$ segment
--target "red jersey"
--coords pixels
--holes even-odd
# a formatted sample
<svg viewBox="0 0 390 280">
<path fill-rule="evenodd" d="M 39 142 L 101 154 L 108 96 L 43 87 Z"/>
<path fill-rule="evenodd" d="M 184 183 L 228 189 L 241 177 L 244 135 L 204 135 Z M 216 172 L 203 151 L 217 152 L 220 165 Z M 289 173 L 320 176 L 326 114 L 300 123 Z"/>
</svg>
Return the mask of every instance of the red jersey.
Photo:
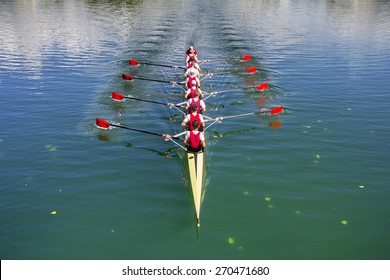
<svg viewBox="0 0 390 280">
<path fill-rule="evenodd" d="M 190 113 L 194 112 L 192 111 L 192 107 L 195 103 L 197 106 L 197 113 L 199 114 L 201 111 L 201 101 L 198 97 L 198 100 L 195 101 L 192 97 L 191 99 L 191 104 L 189 106 L 189 111 Z"/>
<path fill-rule="evenodd" d="M 190 133 L 190 135 L 188 141 L 189 147 L 193 150 L 200 150 L 201 146 L 201 141 L 200 137 L 201 133 L 199 132 L 195 134 L 192 130 Z"/>
<path fill-rule="evenodd" d="M 198 129 L 200 128 L 201 122 L 200 116 L 201 115 L 197 114 L 194 116 L 191 112 L 190 116 L 189 125 L 189 130 L 191 131 L 195 129 L 192 124 L 193 124 L 193 123 L 195 120 L 198 121 Z"/>
<path fill-rule="evenodd" d="M 191 76 L 187 78 L 187 83 L 188 87 L 192 87 L 192 81 L 196 81 L 196 86 L 199 87 L 199 79 L 195 76 Z"/>
<path fill-rule="evenodd" d="M 196 87 L 191 86 L 189 89 L 190 91 L 188 99 L 193 98 L 195 98 L 195 93 L 198 88 L 199 87 L 194 86 Z"/>
</svg>

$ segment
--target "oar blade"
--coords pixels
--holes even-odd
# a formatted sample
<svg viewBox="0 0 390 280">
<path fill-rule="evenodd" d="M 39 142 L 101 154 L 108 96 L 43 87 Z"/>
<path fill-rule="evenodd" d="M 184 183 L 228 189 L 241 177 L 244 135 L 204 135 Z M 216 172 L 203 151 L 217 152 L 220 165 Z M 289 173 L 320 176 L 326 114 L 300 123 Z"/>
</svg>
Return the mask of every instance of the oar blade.
<svg viewBox="0 0 390 280">
<path fill-rule="evenodd" d="M 251 74 L 256 72 L 257 70 L 257 68 L 255 67 L 251 67 L 247 69 L 247 73 Z"/>
<path fill-rule="evenodd" d="M 257 87 L 257 88 L 259 91 L 263 91 L 267 89 L 268 87 L 268 83 L 261 83 L 263 84 L 259 84 Z"/>
<path fill-rule="evenodd" d="M 282 113 L 283 109 L 283 106 L 280 106 L 272 108 L 269 110 L 269 112 L 272 116 L 273 115 Z"/>
<path fill-rule="evenodd" d="M 132 80 L 133 78 L 131 75 L 127 74 L 122 74 L 122 78 L 125 80 Z"/>
<path fill-rule="evenodd" d="M 110 125 L 110 123 L 102 119 L 98 118 L 96 118 L 96 125 L 98 128 L 105 129 L 109 129 Z"/>
<path fill-rule="evenodd" d="M 139 64 L 140 63 L 136 60 L 130 59 L 129 62 L 130 65 L 134 66 L 138 66 Z"/>
<path fill-rule="evenodd" d="M 243 61 L 247 61 L 251 60 L 251 56 L 249 53 L 248 55 L 244 55 L 241 59 Z"/>
<path fill-rule="evenodd" d="M 117 92 L 112 92 L 112 98 L 113 100 L 123 102 L 125 97 L 124 96 L 124 95 Z"/>
</svg>

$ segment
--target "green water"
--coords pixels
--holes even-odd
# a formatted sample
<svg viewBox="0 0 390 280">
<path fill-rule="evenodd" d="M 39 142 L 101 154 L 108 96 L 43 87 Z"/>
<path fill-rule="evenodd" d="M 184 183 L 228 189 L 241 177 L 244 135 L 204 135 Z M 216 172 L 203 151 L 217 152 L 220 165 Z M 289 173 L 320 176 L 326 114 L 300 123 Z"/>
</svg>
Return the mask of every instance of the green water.
<svg viewBox="0 0 390 280">
<path fill-rule="evenodd" d="M 388 107 L 390 83 L 390 9 L 388 1 L 345 1 L 341 3 L 324 1 L 227 1 L 223 6 L 217 1 L 199 1 L 194 10 L 187 9 L 190 1 L 65 1 L 55 2 L 3 1 L 0 5 L 0 106 L 2 131 L 0 135 L 0 259 L 388 259 L 390 255 L 389 182 L 390 136 Z M 180 115 L 170 122 L 166 118 L 177 113 L 164 106 L 138 102 L 115 103 L 111 99 L 111 91 L 164 102 L 176 102 L 181 99 L 180 88 L 165 84 L 136 80 L 127 83 L 120 78 L 122 73 L 157 79 L 181 81 L 183 73 L 173 69 L 143 65 L 133 69 L 128 63 L 129 59 L 182 66 L 185 50 L 191 45 L 195 46 L 201 59 L 216 59 L 202 66 L 205 71 L 228 73 L 203 80 L 202 88 L 206 91 L 219 91 L 269 82 L 270 88 L 265 92 L 237 90 L 208 99 L 208 116 L 226 116 L 256 111 L 258 101 L 269 107 L 282 105 L 286 108 L 283 114 L 272 119 L 253 116 L 228 120 L 214 126 L 208 133 L 206 191 L 201 214 L 201 231 L 197 237 L 192 201 L 182 179 L 187 177 L 183 162 L 174 146 L 156 137 L 118 129 L 107 131 L 100 131 L 93 125 L 96 117 L 159 133 L 180 132 Z M 227 58 L 249 54 L 254 58 L 250 62 L 241 63 Z M 259 71 L 252 75 L 245 74 L 245 67 L 256 66 Z M 280 122 L 279 130 L 269 126 L 274 122 Z"/>
</svg>

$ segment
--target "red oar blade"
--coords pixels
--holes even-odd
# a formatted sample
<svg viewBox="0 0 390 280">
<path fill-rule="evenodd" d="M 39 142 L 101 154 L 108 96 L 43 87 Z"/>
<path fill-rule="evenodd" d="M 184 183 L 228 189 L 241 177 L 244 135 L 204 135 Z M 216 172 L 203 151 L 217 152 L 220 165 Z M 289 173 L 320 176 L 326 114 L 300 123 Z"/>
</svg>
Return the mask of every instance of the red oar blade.
<svg viewBox="0 0 390 280">
<path fill-rule="evenodd" d="M 268 87 L 268 83 L 261 83 L 263 84 L 259 84 L 257 87 L 257 88 L 259 91 L 263 91 L 267 89 Z"/>
<path fill-rule="evenodd" d="M 110 127 L 110 123 L 102 119 L 98 118 L 96 118 L 96 126 L 99 128 L 104 129 L 108 129 Z"/>
<path fill-rule="evenodd" d="M 129 60 L 129 64 L 133 66 L 138 66 L 139 64 L 140 63 L 136 60 L 131 60 L 133 59 Z"/>
<path fill-rule="evenodd" d="M 124 99 L 124 95 L 117 92 L 112 92 L 112 99 L 114 99 L 116 101 L 123 101 Z"/>
<path fill-rule="evenodd" d="M 245 55 L 240 59 L 244 61 L 249 61 L 251 59 L 251 55 L 249 53 L 248 55 Z"/>
<path fill-rule="evenodd" d="M 247 69 L 247 73 L 250 73 L 251 74 L 256 72 L 257 70 L 257 68 L 256 67 L 252 67 Z"/>
<path fill-rule="evenodd" d="M 122 78 L 125 80 L 131 80 L 134 78 L 130 75 L 126 74 L 122 74 Z"/>
<path fill-rule="evenodd" d="M 269 110 L 269 113 L 272 115 L 278 114 L 282 113 L 283 109 L 283 106 L 277 106 L 279 107 L 275 107 Z"/>
</svg>

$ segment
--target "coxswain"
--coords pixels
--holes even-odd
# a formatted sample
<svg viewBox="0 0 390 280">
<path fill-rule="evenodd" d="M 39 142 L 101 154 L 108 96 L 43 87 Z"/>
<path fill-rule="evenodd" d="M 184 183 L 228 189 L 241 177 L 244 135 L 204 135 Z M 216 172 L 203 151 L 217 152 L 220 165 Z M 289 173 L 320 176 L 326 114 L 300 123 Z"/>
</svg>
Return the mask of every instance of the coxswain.
<svg viewBox="0 0 390 280">
<path fill-rule="evenodd" d="M 199 131 L 197 127 L 199 127 L 199 124 L 197 120 L 194 120 L 192 124 L 195 128 L 194 130 L 190 131 L 187 132 L 184 141 L 185 146 L 186 145 L 188 153 L 189 152 L 197 152 L 204 151 L 206 144 L 205 140 L 204 133 Z"/>
<path fill-rule="evenodd" d="M 187 64 L 192 56 L 195 60 L 196 62 L 197 60 L 197 54 L 198 54 L 196 50 L 192 47 L 194 46 L 190 46 L 190 47 L 186 52 L 186 62 Z"/>
<path fill-rule="evenodd" d="M 196 85 L 199 89 L 200 85 L 200 79 L 196 76 L 196 72 L 192 69 L 190 71 L 190 76 L 188 76 L 185 83 L 185 87 L 188 88 L 192 85 L 192 81 L 196 81 Z"/>
<path fill-rule="evenodd" d="M 204 120 L 202 115 L 198 113 L 198 106 L 195 104 L 193 104 L 191 108 L 191 113 L 187 114 L 183 121 L 181 125 L 184 127 L 188 125 L 188 127 L 190 131 L 195 129 L 195 125 L 194 127 L 192 123 L 196 120 L 198 124 L 198 126 L 196 126 L 197 129 L 200 129 L 200 127 L 204 127 L 205 125 Z"/>
<path fill-rule="evenodd" d="M 200 88 L 196 86 L 197 82 L 194 80 L 192 80 L 191 85 L 187 90 L 185 93 L 185 99 L 194 98 L 195 98 L 196 94 L 197 91 L 199 95 L 199 98 L 202 98 L 203 96 L 203 94 Z"/>
<path fill-rule="evenodd" d="M 205 103 L 201 98 L 200 100 L 199 94 L 199 90 L 195 90 L 195 97 L 191 98 L 188 99 L 186 107 L 186 110 L 189 110 L 189 113 L 192 113 L 192 109 L 193 105 L 196 105 L 197 109 L 197 113 L 203 113 L 206 111 L 206 107 Z"/>
</svg>

